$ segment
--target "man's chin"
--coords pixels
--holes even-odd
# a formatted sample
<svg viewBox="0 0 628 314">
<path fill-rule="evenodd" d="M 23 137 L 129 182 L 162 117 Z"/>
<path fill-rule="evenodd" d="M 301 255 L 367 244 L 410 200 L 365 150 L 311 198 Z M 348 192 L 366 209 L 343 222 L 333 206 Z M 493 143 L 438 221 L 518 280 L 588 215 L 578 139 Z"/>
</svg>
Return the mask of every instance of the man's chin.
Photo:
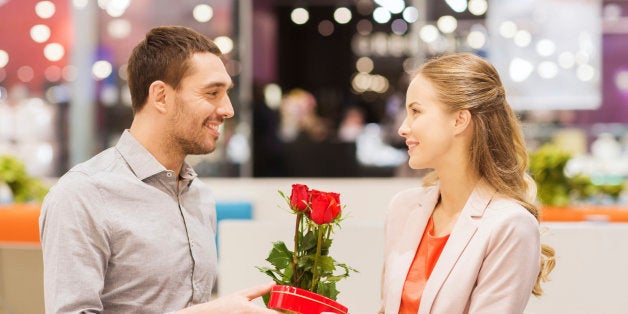
<svg viewBox="0 0 628 314">
<path fill-rule="evenodd" d="M 204 155 L 209 154 L 215 151 L 216 147 L 214 146 L 210 147 L 199 147 L 191 151 L 187 152 L 187 155 Z"/>
</svg>

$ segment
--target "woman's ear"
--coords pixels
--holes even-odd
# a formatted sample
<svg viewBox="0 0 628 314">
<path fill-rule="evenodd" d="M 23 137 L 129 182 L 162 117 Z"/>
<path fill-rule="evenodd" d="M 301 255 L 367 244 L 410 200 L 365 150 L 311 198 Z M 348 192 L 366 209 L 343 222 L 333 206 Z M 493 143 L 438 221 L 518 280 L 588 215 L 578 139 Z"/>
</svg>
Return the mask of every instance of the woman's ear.
<svg viewBox="0 0 628 314">
<path fill-rule="evenodd" d="M 158 80 L 151 83 L 149 88 L 148 95 L 148 105 L 152 106 L 156 110 L 161 113 L 166 113 L 168 108 L 166 99 L 167 89 L 167 84 L 162 81 Z"/>
<path fill-rule="evenodd" d="M 456 114 L 455 120 L 454 122 L 455 134 L 459 134 L 463 132 L 467 129 L 468 129 L 472 121 L 471 116 L 471 114 L 469 110 L 463 109 L 465 110 L 459 110 Z"/>
</svg>

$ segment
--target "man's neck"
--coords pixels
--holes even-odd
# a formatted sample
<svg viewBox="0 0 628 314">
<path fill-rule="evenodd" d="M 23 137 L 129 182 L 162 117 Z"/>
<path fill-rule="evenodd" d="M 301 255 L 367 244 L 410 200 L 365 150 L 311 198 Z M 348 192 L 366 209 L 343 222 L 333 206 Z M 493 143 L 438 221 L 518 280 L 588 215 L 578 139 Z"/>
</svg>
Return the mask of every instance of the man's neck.
<svg viewBox="0 0 628 314">
<path fill-rule="evenodd" d="M 177 149 L 166 143 L 163 140 L 165 136 L 151 132 L 155 127 L 147 128 L 142 128 L 141 125 L 134 123 L 129 130 L 132 136 L 165 168 L 168 170 L 174 171 L 178 179 L 185 157 L 185 155 L 179 153 Z"/>
</svg>

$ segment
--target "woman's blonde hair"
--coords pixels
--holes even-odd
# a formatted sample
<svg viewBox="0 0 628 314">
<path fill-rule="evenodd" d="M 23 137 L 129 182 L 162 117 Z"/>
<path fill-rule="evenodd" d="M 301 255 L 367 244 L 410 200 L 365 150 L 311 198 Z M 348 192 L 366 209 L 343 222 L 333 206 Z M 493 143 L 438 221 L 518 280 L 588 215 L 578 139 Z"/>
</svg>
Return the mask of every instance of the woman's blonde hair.
<svg viewBox="0 0 628 314">
<path fill-rule="evenodd" d="M 466 52 L 444 56 L 427 62 L 415 74 L 427 79 L 435 90 L 438 98 L 448 111 L 468 110 L 471 114 L 474 127 L 470 151 L 470 162 L 483 179 L 496 189 L 499 193 L 515 200 L 530 212 L 538 221 L 539 213 L 535 204 L 536 184 L 527 172 L 528 157 L 523 134 L 518 120 L 506 99 L 506 94 L 497 71 L 489 62 L 478 56 Z M 555 266 L 554 249 L 542 243 L 541 250 L 541 267 L 532 294 L 539 296 L 543 292 L 540 283 L 548 280 L 548 275 Z M 424 185 L 430 185 L 439 179 L 433 171 L 424 178 Z"/>
</svg>

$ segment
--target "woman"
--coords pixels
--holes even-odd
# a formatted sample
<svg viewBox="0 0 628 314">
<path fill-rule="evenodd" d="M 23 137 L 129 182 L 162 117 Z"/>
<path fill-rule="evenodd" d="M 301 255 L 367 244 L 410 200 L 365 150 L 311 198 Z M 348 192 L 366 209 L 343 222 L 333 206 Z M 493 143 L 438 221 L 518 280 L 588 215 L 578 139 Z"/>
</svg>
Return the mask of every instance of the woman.
<svg viewBox="0 0 628 314">
<path fill-rule="evenodd" d="M 505 92 L 496 69 L 482 58 L 471 54 L 456 54 L 439 58 L 426 63 L 418 70 L 408 88 L 406 100 L 406 116 L 398 132 L 407 142 L 410 168 L 435 170 L 423 179 L 423 187 L 402 191 L 395 196 L 390 204 L 386 222 L 386 247 L 382 286 L 383 304 L 380 313 L 523 313 L 531 293 L 539 296 L 542 292 L 540 285 L 554 266 L 553 249 L 540 243 L 538 211 L 534 204 L 535 184 L 526 173 L 527 155 L 523 136 L 516 117 L 506 100 Z"/>
</svg>

